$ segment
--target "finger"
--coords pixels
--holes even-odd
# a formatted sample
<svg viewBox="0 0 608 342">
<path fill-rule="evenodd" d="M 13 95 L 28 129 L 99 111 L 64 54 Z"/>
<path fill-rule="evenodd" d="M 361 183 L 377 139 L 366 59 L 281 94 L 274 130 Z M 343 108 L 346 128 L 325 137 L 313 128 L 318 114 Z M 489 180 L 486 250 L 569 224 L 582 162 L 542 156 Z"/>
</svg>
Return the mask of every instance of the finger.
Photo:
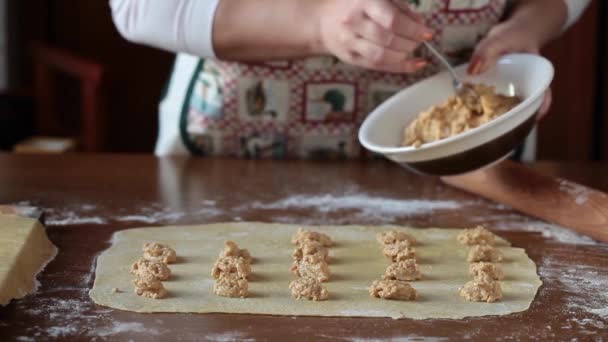
<svg viewBox="0 0 608 342">
<path fill-rule="evenodd" d="M 491 33 L 479 43 L 475 49 L 468 68 L 468 74 L 477 75 L 485 72 L 496 63 L 499 58 L 508 53 L 520 52 L 535 53 L 539 53 L 538 48 L 513 37 L 506 36 L 503 34 L 494 34 Z"/>
<path fill-rule="evenodd" d="M 425 18 L 421 15 L 415 12 L 410 6 L 410 5 L 402 1 L 394 1 L 393 4 L 412 19 L 417 22 L 423 24 L 426 22 Z"/>
<path fill-rule="evenodd" d="M 396 64 L 390 64 L 379 66 L 376 70 L 384 72 L 395 73 L 414 73 L 426 67 L 430 63 L 423 59 L 413 59 L 411 60 L 407 60 L 404 62 Z"/>
<path fill-rule="evenodd" d="M 366 60 L 369 64 L 374 66 L 388 64 L 396 64 L 405 61 L 408 57 L 408 55 L 376 44 L 364 39 L 358 38 L 351 46 L 354 52 L 356 52 L 362 59 Z"/>
<path fill-rule="evenodd" d="M 471 59 L 467 68 L 467 72 L 471 75 L 476 75 L 480 74 L 482 59 L 480 56 L 476 56 L 474 55 Z"/>
<path fill-rule="evenodd" d="M 477 45 L 467 71 L 472 75 L 478 75 L 484 72 L 499 59 L 498 58 L 508 51 L 505 47 L 505 45 L 500 43 L 499 41 L 493 38 L 486 38 Z"/>
<path fill-rule="evenodd" d="M 365 20 L 363 23 L 353 27 L 354 31 L 362 38 L 367 40 L 380 46 L 388 48 L 402 53 L 408 55 L 418 47 L 419 43 L 415 41 L 404 38 L 392 32 L 387 30 L 372 20 Z"/>
<path fill-rule="evenodd" d="M 548 89 L 545 93 L 544 97 L 543 102 L 539 110 L 539 112 L 537 116 L 537 122 L 541 121 L 548 113 L 552 103 L 552 93 L 551 89 Z"/>
<path fill-rule="evenodd" d="M 429 61 L 422 59 L 409 59 L 401 62 L 388 64 L 378 64 L 370 63 L 369 60 L 357 54 L 355 54 L 351 60 L 351 63 L 365 68 L 383 72 L 396 73 L 413 73 L 418 71 L 429 65 Z"/>
<path fill-rule="evenodd" d="M 397 34 L 397 35 L 417 41 L 429 40 L 433 38 L 433 31 L 424 25 L 414 20 L 408 15 L 387 0 L 379 0 L 375 1 L 370 1 L 366 2 L 364 11 L 367 16 L 384 28 Z"/>
</svg>

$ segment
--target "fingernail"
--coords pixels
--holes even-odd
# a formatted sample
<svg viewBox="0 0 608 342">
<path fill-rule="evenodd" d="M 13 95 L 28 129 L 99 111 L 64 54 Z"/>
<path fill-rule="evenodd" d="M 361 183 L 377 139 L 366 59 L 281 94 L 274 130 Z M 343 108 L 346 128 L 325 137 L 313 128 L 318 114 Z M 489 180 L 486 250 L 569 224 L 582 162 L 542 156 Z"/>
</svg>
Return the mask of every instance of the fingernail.
<svg viewBox="0 0 608 342">
<path fill-rule="evenodd" d="M 415 68 L 419 69 L 424 67 L 429 63 L 425 60 L 420 60 L 422 61 L 418 61 L 414 64 Z"/>
<path fill-rule="evenodd" d="M 425 22 L 425 18 L 421 15 L 413 11 L 411 11 L 409 12 L 412 18 L 419 23 L 421 23 Z"/>
<path fill-rule="evenodd" d="M 480 61 L 481 60 L 474 58 L 470 63 L 467 69 L 467 72 L 470 74 L 474 74 L 476 69 L 477 68 Z"/>
<path fill-rule="evenodd" d="M 483 64 L 481 59 L 476 59 L 470 64 L 468 72 L 472 75 L 476 75 L 480 73 L 482 67 L 482 63 Z"/>
<path fill-rule="evenodd" d="M 475 75 L 481 74 L 484 70 L 485 66 L 485 64 L 483 60 L 480 60 L 477 64 L 475 69 L 474 72 Z"/>
<path fill-rule="evenodd" d="M 433 39 L 434 35 L 434 33 L 429 31 L 425 31 L 427 32 L 423 32 L 421 36 L 422 40 L 428 41 L 429 40 Z"/>
</svg>

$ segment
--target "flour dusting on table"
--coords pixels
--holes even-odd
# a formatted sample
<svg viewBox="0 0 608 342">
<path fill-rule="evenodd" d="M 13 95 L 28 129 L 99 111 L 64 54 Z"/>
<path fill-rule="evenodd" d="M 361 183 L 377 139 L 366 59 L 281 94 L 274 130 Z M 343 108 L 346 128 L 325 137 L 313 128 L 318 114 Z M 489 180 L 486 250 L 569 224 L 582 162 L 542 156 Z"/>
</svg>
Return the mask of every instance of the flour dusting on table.
<svg viewBox="0 0 608 342">
<path fill-rule="evenodd" d="M 32 204 L 32 202 L 24 201 L 13 203 L 13 205 L 26 206 L 35 206 L 41 208 L 45 213 L 45 224 L 48 226 L 67 226 L 90 225 L 104 225 L 113 222 L 133 222 L 151 224 L 167 224 L 174 223 L 186 217 L 191 218 L 208 218 L 223 215 L 224 211 L 216 207 L 216 202 L 211 200 L 204 200 L 199 207 L 194 210 L 188 212 L 179 210 L 175 210 L 157 203 L 151 203 L 139 206 L 133 212 L 121 213 L 110 215 L 102 214 L 108 211 L 107 207 L 90 203 L 72 205 L 68 204 L 61 207 L 47 208 L 41 205 Z"/>
<path fill-rule="evenodd" d="M 73 211 L 64 211 L 58 212 L 52 209 L 48 211 L 49 215 L 45 222 L 47 225 L 54 226 L 79 225 L 95 225 L 106 224 L 107 220 L 102 217 L 98 216 L 90 217 L 92 216 L 80 216 L 77 212 Z"/>
<path fill-rule="evenodd" d="M 249 342 L 253 342 L 256 340 L 253 338 L 248 338 L 246 334 L 238 331 L 229 332 L 218 334 L 210 334 L 205 336 L 205 340 L 215 342 L 225 342 L 238 341 Z"/>
<path fill-rule="evenodd" d="M 342 210 L 360 210 L 367 214 L 374 215 L 396 215 L 403 216 L 426 213 L 430 213 L 436 210 L 450 210 L 459 209 L 472 203 L 447 200 L 394 199 L 396 198 L 375 197 L 362 194 L 344 195 L 337 195 L 328 194 L 324 195 L 296 195 L 273 202 L 268 203 L 262 202 L 253 202 L 249 207 L 253 209 L 314 209 L 324 212 L 328 212 Z"/>
<path fill-rule="evenodd" d="M 586 204 L 589 199 L 589 196 L 593 193 L 599 196 L 605 197 L 605 194 L 601 192 L 593 192 L 591 189 L 570 181 L 563 179 L 558 179 L 560 191 L 565 192 L 574 197 L 576 204 L 581 205 Z"/>
<path fill-rule="evenodd" d="M 26 309 L 26 305 L 19 301 L 17 307 L 26 314 L 34 316 L 43 315 L 49 318 L 53 325 L 44 327 L 36 326 L 28 326 L 26 331 L 28 336 L 22 336 L 24 341 L 30 338 L 37 340 L 42 340 L 53 339 L 76 335 L 94 337 L 98 336 L 105 337 L 115 336 L 126 333 L 135 333 L 144 334 L 148 336 L 157 335 L 161 333 L 157 328 L 152 327 L 148 327 L 139 322 L 125 322 L 117 320 L 109 314 L 114 311 L 106 308 L 99 308 L 89 301 L 86 293 L 88 289 L 83 287 L 80 299 L 70 299 L 66 300 L 54 297 L 37 298 L 35 301 L 37 305 L 35 309 Z M 104 326 L 97 329 L 98 325 L 103 325 L 109 320 L 113 321 L 110 327 Z"/>
<path fill-rule="evenodd" d="M 509 207 L 482 200 L 469 200 L 465 201 L 430 199 L 385 197 L 350 191 L 328 194 L 298 194 L 265 201 L 256 201 L 245 204 L 237 204 L 232 207 L 222 207 L 220 202 L 210 199 L 204 200 L 191 211 L 175 210 L 158 203 L 143 204 L 133 211 L 123 212 L 109 216 L 99 214 L 108 210 L 104 206 L 89 203 L 44 209 L 47 213 L 46 224 L 52 226 L 108 224 L 112 222 L 123 222 L 153 224 L 171 224 L 179 222 L 192 223 L 196 222 L 230 218 L 234 221 L 242 221 L 246 215 L 256 211 L 264 211 L 270 221 L 284 223 L 298 223 L 303 224 L 396 223 L 400 220 L 442 212 L 447 213 L 451 212 L 460 214 L 473 225 L 484 224 L 493 229 L 500 230 L 537 232 L 549 239 L 568 244 L 598 244 L 593 239 L 570 230 L 516 213 Z M 585 203 L 589 191 L 574 183 L 561 179 L 560 183 L 563 190 L 576 195 L 578 204 Z M 492 212 L 481 215 L 470 214 L 468 209 L 473 207 L 486 207 Z M 298 215 L 298 210 L 316 211 L 315 215 Z M 14 204 L 31 206 L 37 204 L 27 201 L 22 201 Z"/>
<path fill-rule="evenodd" d="M 572 319 L 564 324 L 572 325 L 574 328 L 582 330 L 587 326 L 594 328 L 608 329 L 608 287 L 608 270 L 597 267 L 582 265 L 570 260 L 559 260 L 550 256 L 545 256 L 539 265 L 539 273 L 544 281 L 549 281 L 554 284 L 558 284 L 568 295 L 564 297 L 565 303 L 563 310 L 578 312 L 583 312 L 590 314 L 589 318 L 579 319 L 571 315 Z M 593 294 L 592 300 L 579 295 L 581 293 Z"/>
<path fill-rule="evenodd" d="M 439 342 L 448 341 L 451 339 L 444 337 L 434 337 L 414 335 L 407 336 L 402 336 L 398 337 L 377 339 L 373 338 L 365 338 L 357 337 L 346 339 L 347 341 L 356 342 Z"/>
<path fill-rule="evenodd" d="M 485 220 L 486 225 L 494 230 L 511 231 L 517 231 L 536 232 L 542 234 L 543 237 L 559 242 L 567 244 L 588 245 L 599 245 L 600 243 L 587 236 L 578 233 L 572 230 L 553 224 L 523 216 L 518 217 L 505 217 L 505 219 L 491 219 Z"/>
<path fill-rule="evenodd" d="M 112 322 L 112 327 L 108 328 L 104 328 L 97 330 L 95 335 L 103 337 L 112 336 L 123 333 L 137 333 L 141 334 L 144 333 L 148 335 L 158 335 L 159 331 L 154 328 L 149 328 L 145 327 L 142 323 L 138 322 Z"/>
</svg>

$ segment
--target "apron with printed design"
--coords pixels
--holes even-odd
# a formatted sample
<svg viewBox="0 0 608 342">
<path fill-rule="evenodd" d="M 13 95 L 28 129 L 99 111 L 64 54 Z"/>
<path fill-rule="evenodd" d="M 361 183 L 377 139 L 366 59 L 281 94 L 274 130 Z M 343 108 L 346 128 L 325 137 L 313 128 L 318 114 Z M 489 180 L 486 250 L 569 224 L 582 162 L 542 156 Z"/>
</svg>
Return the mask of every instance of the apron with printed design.
<svg viewBox="0 0 608 342">
<path fill-rule="evenodd" d="M 418 73 L 410 75 L 375 72 L 345 64 L 332 57 L 316 57 L 301 60 L 260 63 L 239 63 L 205 60 L 199 62 L 190 83 L 180 119 L 180 135 L 186 147 L 195 155 L 216 155 L 253 158 L 292 158 L 337 159 L 362 157 L 367 154 L 357 143 L 358 128 L 367 115 L 376 106 L 407 85 L 436 73 L 440 67 L 435 63 Z M 434 43 L 456 63 L 466 61 L 475 45 L 502 16 L 508 0 L 405 0 L 427 19 L 427 24 L 436 31 Z M 421 48 L 417 55 L 429 55 Z"/>
</svg>

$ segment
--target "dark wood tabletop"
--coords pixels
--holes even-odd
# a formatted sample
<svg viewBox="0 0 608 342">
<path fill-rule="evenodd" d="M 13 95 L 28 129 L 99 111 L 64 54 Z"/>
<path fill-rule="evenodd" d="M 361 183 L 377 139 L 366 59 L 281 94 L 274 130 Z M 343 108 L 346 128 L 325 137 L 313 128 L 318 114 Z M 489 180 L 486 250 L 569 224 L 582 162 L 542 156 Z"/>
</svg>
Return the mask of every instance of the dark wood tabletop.
<svg viewBox="0 0 608 342">
<path fill-rule="evenodd" d="M 45 209 L 48 236 L 59 249 L 59 253 L 38 278 L 41 285 L 36 293 L 0 309 L 0 341 L 77 340 L 209 340 L 213 341 L 316 340 L 363 341 L 381 339 L 404 340 L 544 340 L 608 340 L 608 246 L 550 227 L 507 208 L 448 187 L 436 179 L 414 175 L 389 162 L 379 161 L 354 162 L 258 161 L 212 159 L 161 159 L 140 155 L 83 155 L 33 156 L 0 154 L 0 204 L 32 205 Z M 538 266 L 543 284 L 529 310 L 501 317 L 470 318 L 461 320 L 398 320 L 371 318 L 278 317 L 258 315 L 196 314 L 137 314 L 94 305 L 87 294 L 93 282 L 96 256 L 108 247 L 113 232 L 133 227 L 199 223 L 242 221 L 331 224 L 376 224 L 393 223 L 418 227 L 466 227 L 483 223 L 519 247 L 523 247 Z M 608 192 L 608 164 L 539 162 L 529 166 L 540 172 L 562 177 Z"/>
</svg>

